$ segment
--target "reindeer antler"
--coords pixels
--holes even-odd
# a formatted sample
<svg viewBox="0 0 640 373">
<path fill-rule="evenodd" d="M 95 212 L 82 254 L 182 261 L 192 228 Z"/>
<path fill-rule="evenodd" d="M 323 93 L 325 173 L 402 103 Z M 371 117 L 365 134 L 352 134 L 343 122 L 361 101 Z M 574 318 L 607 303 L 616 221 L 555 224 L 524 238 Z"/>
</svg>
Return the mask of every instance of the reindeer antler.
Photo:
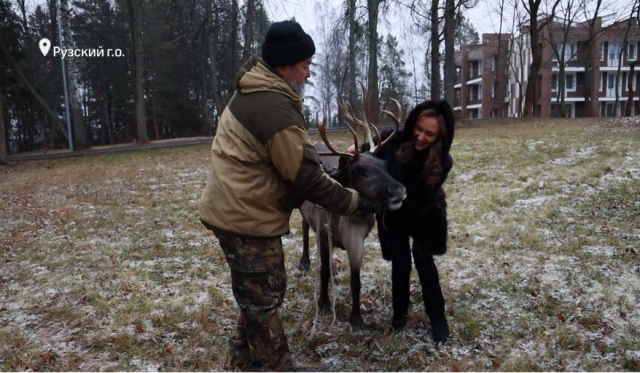
<svg viewBox="0 0 640 373">
<path fill-rule="evenodd" d="M 382 113 L 387 114 L 395 123 L 395 127 L 393 131 L 389 137 L 379 144 L 377 148 L 375 149 L 374 154 L 378 152 L 382 148 L 398 133 L 401 120 L 404 114 L 401 104 L 395 99 L 391 98 L 391 100 L 396 104 L 398 111 L 397 115 L 394 114 L 387 110 L 382 110 Z M 379 139 L 381 139 L 380 135 L 376 127 L 376 131 Z"/>
<path fill-rule="evenodd" d="M 339 105 L 342 113 L 344 117 L 355 125 L 361 126 L 365 132 L 365 140 L 369 143 L 370 147 L 370 152 L 374 152 L 376 148 L 375 144 L 373 140 L 369 126 L 374 127 L 377 134 L 380 134 L 373 124 L 369 124 L 366 117 L 367 105 L 367 90 L 362 82 L 358 81 L 363 91 L 363 100 L 362 119 L 358 119 L 354 111 L 348 103 L 345 104 L 342 100 L 339 101 Z"/>
<path fill-rule="evenodd" d="M 323 118 L 322 123 L 319 122 L 318 117 L 318 111 L 316 112 L 316 116 L 315 121 L 320 135 L 323 141 L 327 146 L 331 153 L 321 152 L 323 153 L 317 153 L 321 156 L 346 156 L 350 158 L 358 157 L 359 153 L 359 148 L 358 144 L 357 135 L 353 128 L 347 124 L 353 136 L 355 145 L 355 154 L 347 153 L 340 152 L 334 149 L 330 143 L 327 136 L 326 131 L 327 120 L 323 109 Z"/>
</svg>

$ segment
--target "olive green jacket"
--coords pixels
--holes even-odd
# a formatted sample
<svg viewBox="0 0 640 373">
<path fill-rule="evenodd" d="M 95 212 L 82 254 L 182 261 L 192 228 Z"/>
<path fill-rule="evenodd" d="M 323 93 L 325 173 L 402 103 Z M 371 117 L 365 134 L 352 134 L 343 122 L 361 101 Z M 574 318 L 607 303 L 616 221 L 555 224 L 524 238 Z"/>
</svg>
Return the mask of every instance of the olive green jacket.
<svg viewBox="0 0 640 373">
<path fill-rule="evenodd" d="M 261 60 L 254 58 L 246 63 L 241 69 L 236 92 L 222 114 L 211 149 L 211 165 L 208 182 L 199 201 L 199 211 L 201 219 L 209 228 L 246 236 L 261 237 L 276 237 L 288 232 L 291 212 L 306 200 L 323 206 L 331 211 L 347 215 L 353 214 L 357 211 L 358 195 L 354 190 L 344 188 L 319 169 L 320 159 L 306 131 L 302 112 L 303 99 L 297 94 Z"/>
</svg>

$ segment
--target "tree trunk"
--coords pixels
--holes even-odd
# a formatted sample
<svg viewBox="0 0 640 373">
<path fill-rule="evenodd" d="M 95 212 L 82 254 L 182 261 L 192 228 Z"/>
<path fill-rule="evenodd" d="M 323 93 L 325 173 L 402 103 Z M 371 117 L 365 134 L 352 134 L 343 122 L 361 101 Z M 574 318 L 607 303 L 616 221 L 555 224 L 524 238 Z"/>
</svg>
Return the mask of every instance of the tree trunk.
<svg viewBox="0 0 640 373">
<path fill-rule="evenodd" d="M 244 44 L 243 52 L 241 62 L 242 65 L 246 61 L 251 57 L 251 47 L 253 43 L 253 30 L 255 7 L 255 0 L 247 0 L 247 11 L 245 27 Z"/>
<path fill-rule="evenodd" d="M 628 93 L 627 102 L 624 115 L 629 118 L 632 114 L 632 108 L 634 103 L 633 98 L 634 98 L 633 77 L 635 74 L 635 67 L 640 61 L 635 60 L 629 63 L 630 70 L 627 77 L 628 83 L 628 88 L 627 86 Z M 636 116 L 640 113 L 635 113 Z"/>
<path fill-rule="evenodd" d="M 592 99 L 592 90 L 593 72 L 591 67 L 593 59 L 593 53 L 595 48 L 596 38 L 596 24 L 598 20 L 599 12 L 602 2 L 602 0 L 596 0 L 596 4 L 593 16 L 588 21 L 588 30 L 587 49 L 586 56 L 584 60 L 585 76 L 585 89 L 584 93 L 585 103 L 585 116 L 589 117 L 593 116 Z"/>
<path fill-rule="evenodd" d="M 356 101 L 357 97 L 356 76 L 356 39 L 357 25 L 355 16 L 356 10 L 356 0 L 349 0 L 349 53 L 348 57 L 349 73 L 349 101 L 353 108 L 358 106 Z"/>
<path fill-rule="evenodd" d="M 144 74 L 144 69 L 142 43 L 141 36 L 142 27 L 141 6 L 138 0 L 127 0 L 129 11 L 129 23 L 134 53 L 133 60 L 134 63 L 135 77 L 134 83 L 135 87 L 135 112 L 137 127 L 137 140 L 140 142 L 148 142 L 147 134 L 146 117 L 144 102 L 144 88 L 143 84 Z"/>
<path fill-rule="evenodd" d="M 3 107 L 2 96 L 0 93 L 0 164 L 6 164 L 8 160 L 8 156 L 6 140 L 5 134 L 4 117 L 4 112 Z"/>
<path fill-rule="evenodd" d="M 379 124 L 378 79 L 378 35 L 377 31 L 379 4 L 379 0 L 367 0 L 368 7 L 369 35 L 369 61 L 367 85 L 368 97 L 363 97 L 363 104 L 366 99 L 368 111 L 367 116 L 369 121 L 375 124 Z"/>
<path fill-rule="evenodd" d="M 454 49 L 455 39 L 455 0 L 446 0 L 445 5 L 445 26 L 444 35 L 445 43 L 444 80 L 446 83 L 444 86 L 444 99 L 452 106 L 454 106 L 454 88 L 456 72 Z M 496 65 L 496 72 L 498 69 Z"/>
<path fill-rule="evenodd" d="M 153 124 L 155 136 L 155 140 L 161 140 L 161 133 L 159 129 L 157 120 L 156 109 L 155 100 L 152 100 L 152 114 Z"/>
<path fill-rule="evenodd" d="M 60 120 L 55 112 L 50 108 L 48 104 L 36 90 L 25 75 L 23 73 L 19 66 L 13 57 L 9 52 L 4 46 L 5 45 L 0 44 L 0 49 L 6 56 L 12 68 L 16 73 L 27 89 L 33 96 L 36 100 L 41 105 L 43 109 L 50 117 L 56 124 L 62 133 L 63 133 L 64 137 L 68 139 L 68 133 L 64 125 Z"/>
<path fill-rule="evenodd" d="M 215 105 L 216 113 L 214 116 L 214 123 L 217 123 L 219 117 L 224 109 L 224 106 L 220 97 L 218 75 L 218 68 L 217 63 L 218 59 L 217 48 L 218 31 L 213 24 L 213 14 L 211 4 L 212 0 L 205 0 L 207 5 L 207 21 L 208 31 L 207 36 L 211 74 L 211 86 L 214 104 Z"/>
<path fill-rule="evenodd" d="M 432 0 L 430 13 L 431 19 L 431 96 L 431 100 L 439 99 L 441 96 L 441 86 L 440 63 L 440 50 L 439 27 L 439 18 L 438 16 L 439 0 Z"/>
<path fill-rule="evenodd" d="M 614 112 L 614 116 L 617 116 L 618 111 L 619 99 L 619 90 L 622 74 L 621 70 L 623 58 L 626 58 L 627 54 L 629 33 L 633 22 L 633 15 L 636 7 L 633 7 L 631 14 L 627 22 L 627 26 L 625 30 L 624 36 L 621 44 L 621 48 L 618 54 L 618 63 L 616 75 L 615 90 Z M 628 75 L 627 79 L 631 78 Z"/>
<path fill-rule="evenodd" d="M 67 71 L 68 89 L 73 125 L 73 130 L 74 150 L 88 149 L 89 145 L 87 138 L 78 87 L 79 76 L 79 72 L 75 57 L 71 56 L 65 58 L 67 65 Z M 68 0 L 60 0 L 61 20 L 63 31 L 63 37 L 65 45 L 65 49 L 75 48 L 71 27 L 71 18 Z"/>
<path fill-rule="evenodd" d="M 235 80 L 234 78 L 239 68 L 237 45 L 238 47 L 238 35 L 239 15 L 238 0 L 232 0 L 231 13 L 231 27 L 230 48 L 229 52 L 231 57 L 231 70 L 230 79 L 228 79 L 228 85 L 227 89 L 229 97 L 224 98 L 227 102 L 233 94 L 235 90 Z"/>
<path fill-rule="evenodd" d="M 538 74 L 541 64 L 541 46 L 538 42 L 538 8 L 540 1 L 529 0 L 530 28 L 530 41 L 531 45 L 532 61 L 527 79 L 527 88 L 525 98 L 525 106 L 524 115 L 527 117 L 532 117 L 534 112 L 536 97 L 537 80 Z"/>
</svg>

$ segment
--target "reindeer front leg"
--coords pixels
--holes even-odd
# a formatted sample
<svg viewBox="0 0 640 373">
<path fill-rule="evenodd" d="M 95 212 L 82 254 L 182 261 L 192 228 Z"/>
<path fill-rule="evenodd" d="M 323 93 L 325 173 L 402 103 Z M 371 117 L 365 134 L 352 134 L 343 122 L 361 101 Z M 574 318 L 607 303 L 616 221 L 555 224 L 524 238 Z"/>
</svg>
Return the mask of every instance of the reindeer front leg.
<svg viewBox="0 0 640 373">
<path fill-rule="evenodd" d="M 302 275 L 304 272 L 309 271 L 310 267 L 309 248 L 309 230 L 310 226 L 303 218 L 302 224 L 303 236 L 303 252 L 299 262 L 298 270 L 297 274 Z"/>
<path fill-rule="evenodd" d="M 364 324 L 360 310 L 360 300 L 361 286 L 360 271 L 362 264 L 364 245 L 364 236 L 361 239 L 357 240 L 347 249 L 349 256 L 351 275 L 350 281 L 352 297 L 352 312 L 349 321 L 352 328 L 358 331 L 362 330 Z"/>
<path fill-rule="evenodd" d="M 360 269 L 356 270 L 351 270 L 351 277 L 350 281 L 352 296 L 352 310 L 351 315 L 349 321 L 353 329 L 360 330 L 363 328 L 364 324 L 360 311 L 360 294 L 361 290 Z"/>
</svg>

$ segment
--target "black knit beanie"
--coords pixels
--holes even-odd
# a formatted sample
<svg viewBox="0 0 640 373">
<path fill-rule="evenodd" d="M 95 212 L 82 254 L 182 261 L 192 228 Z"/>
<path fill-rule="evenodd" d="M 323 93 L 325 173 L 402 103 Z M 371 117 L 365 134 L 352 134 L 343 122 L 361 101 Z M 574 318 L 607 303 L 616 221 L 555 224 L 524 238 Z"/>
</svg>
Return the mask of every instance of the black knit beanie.
<svg viewBox="0 0 640 373">
<path fill-rule="evenodd" d="M 277 22 L 273 23 L 268 30 L 262 48 L 262 59 L 273 68 L 280 66 L 285 66 L 294 64 L 312 57 L 315 53 L 315 45 L 310 35 L 306 34 L 300 25 L 294 21 L 286 20 L 288 21 Z"/>
</svg>

